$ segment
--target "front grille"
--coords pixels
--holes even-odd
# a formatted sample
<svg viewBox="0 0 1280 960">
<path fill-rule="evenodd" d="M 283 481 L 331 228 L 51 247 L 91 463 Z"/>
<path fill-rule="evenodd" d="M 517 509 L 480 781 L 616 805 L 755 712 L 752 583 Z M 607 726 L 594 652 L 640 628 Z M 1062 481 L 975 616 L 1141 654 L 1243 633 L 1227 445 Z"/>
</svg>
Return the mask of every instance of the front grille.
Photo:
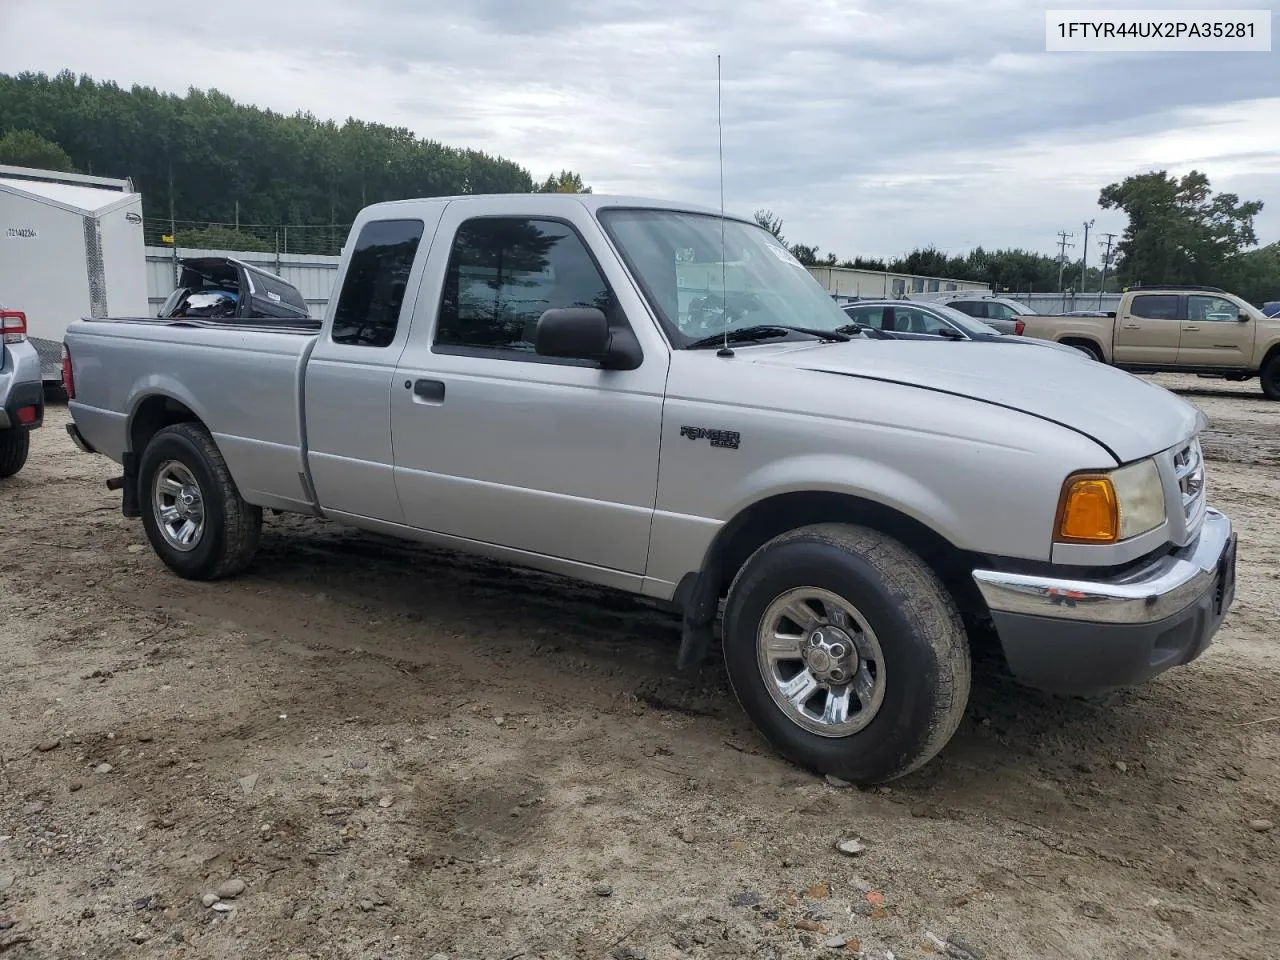
<svg viewBox="0 0 1280 960">
<path fill-rule="evenodd" d="M 1196 438 L 1174 454 L 1173 462 L 1188 534 L 1193 535 L 1197 533 L 1203 517 L 1206 503 L 1205 488 L 1205 473 L 1200 440 Z"/>
</svg>

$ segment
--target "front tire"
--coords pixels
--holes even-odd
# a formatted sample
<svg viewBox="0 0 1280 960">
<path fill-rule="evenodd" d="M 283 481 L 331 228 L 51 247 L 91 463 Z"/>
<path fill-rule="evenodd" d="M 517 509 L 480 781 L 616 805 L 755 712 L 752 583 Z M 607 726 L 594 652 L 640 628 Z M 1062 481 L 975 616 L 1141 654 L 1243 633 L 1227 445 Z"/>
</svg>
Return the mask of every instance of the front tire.
<svg viewBox="0 0 1280 960">
<path fill-rule="evenodd" d="M 1280 352 L 1269 359 L 1260 372 L 1261 387 L 1265 396 L 1272 401 L 1280 401 Z"/>
<path fill-rule="evenodd" d="M 261 509 L 244 501 L 231 477 L 225 461 L 208 431 L 196 423 L 183 423 L 160 429 L 146 446 L 139 461 L 138 492 L 144 529 L 155 552 L 174 572 L 187 579 L 212 580 L 236 574 L 249 566 L 258 547 L 262 521 Z"/>
<path fill-rule="evenodd" d="M 0 432 L 0 478 L 10 477 L 18 473 L 24 466 L 28 458 L 30 441 L 30 433 L 29 429 L 11 428 Z"/>
<path fill-rule="evenodd" d="M 822 524 L 797 529 L 769 541 L 748 560 L 730 588 L 724 622 L 724 649 L 729 680 L 744 710 L 779 751 L 801 766 L 862 785 L 883 783 L 908 774 L 931 760 L 952 737 L 963 715 L 969 695 L 971 668 L 968 640 L 954 601 L 931 568 L 901 543 L 872 529 L 842 524 Z"/>
</svg>

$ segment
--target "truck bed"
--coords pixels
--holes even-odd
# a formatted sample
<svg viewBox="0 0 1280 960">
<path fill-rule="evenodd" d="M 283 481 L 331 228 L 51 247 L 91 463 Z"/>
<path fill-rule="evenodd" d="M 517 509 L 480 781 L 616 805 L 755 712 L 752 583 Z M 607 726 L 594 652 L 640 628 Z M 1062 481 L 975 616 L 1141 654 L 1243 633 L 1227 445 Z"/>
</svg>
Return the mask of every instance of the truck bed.
<svg viewBox="0 0 1280 960">
<path fill-rule="evenodd" d="M 172 402 L 159 399 L 161 392 L 182 402 L 210 428 L 247 502 L 266 507 L 304 511 L 312 508 L 302 478 L 304 474 L 300 375 L 317 336 L 316 327 L 291 323 L 232 323 L 191 319 L 109 318 L 79 320 L 69 326 L 64 341 L 75 359 L 77 374 L 76 397 L 69 405 L 84 439 L 98 451 L 121 463 L 125 452 L 137 452 L 127 435 L 130 415 L 164 417 Z"/>
</svg>

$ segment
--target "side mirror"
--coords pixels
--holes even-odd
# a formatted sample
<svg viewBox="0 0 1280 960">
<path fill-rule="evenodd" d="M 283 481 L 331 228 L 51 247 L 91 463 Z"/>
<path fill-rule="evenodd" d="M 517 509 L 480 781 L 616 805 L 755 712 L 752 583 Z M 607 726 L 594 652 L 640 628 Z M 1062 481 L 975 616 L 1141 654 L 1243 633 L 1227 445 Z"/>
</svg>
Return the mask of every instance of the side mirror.
<svg viewBox="0 0 1280 960">
<path fill-rule="evenodd" d="M 1244 310 L 1242 309 L 1238 311 L 1237 322 L 1248 322 L 1251 318 L 1249 314 Z"/>
<path fill-rule="evenodd" d="M 597 308 L 558 308 L 545 311 L 538 320 L 535 336 L 535 350 L 538 355 L 552 357 L 595 361 L 604 369 L 636 369 L 640 364 L 643 355 L 638 342 L 630 330 L 611 330 L 605 314 Z"/>
<path fill-rule="evenodd" d="M 607 320 L 603 312 L 594 308 L 561 308 L 546 310 L 538 319 L 535 338 L 535 349 L 539 355 L 562 358 L 594 360 L 601 360 L 607 355 L 611 338 Z"/>
<path fill-rule="evenodd" d="M 1107 311 L 1106 316 L 1113 319 L 1117 316 L 1117 311 Z"/>
</svg>

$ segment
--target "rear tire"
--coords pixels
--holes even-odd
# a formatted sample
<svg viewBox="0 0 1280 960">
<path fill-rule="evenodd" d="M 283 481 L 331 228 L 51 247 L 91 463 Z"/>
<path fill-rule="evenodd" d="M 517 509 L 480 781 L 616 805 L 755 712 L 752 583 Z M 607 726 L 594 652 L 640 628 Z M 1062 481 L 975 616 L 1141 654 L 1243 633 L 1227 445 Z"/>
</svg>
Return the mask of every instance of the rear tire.
<svg viewBox="0 0 1280 960">
<path fill-rule="evenodd" d="M 744 710 L 780 753 L 804 767 L 862 785 L 883 783 L 913 772 L 933 758 L 952 737 L 965 711 L 970 688 L 971 664 L 968 639 L 954 601 L 934 572 L 903 544 L 875 530 L 844 524 L 823 524 L 796 529 L 765 544 L 748 560 L 731 586 L 724 619 L 724 650 L 730 682 Z M 816 683 L 806 700 L 795 700 Z M 791 656 L 792 641 L 799 653 Z"/>
<path fill-rule="evenodd" d="M 211 580 L 236 574 L 251 564 L 260 540 L 262 510 L 243 501 L 211 434 L 200 424 L 183 423 L 159 429 L 145 448 L 139 461 L 138 494 L 144 528 L 155 553 L 175 572 L 186 579 Z"/>
<path fill-rule="evenodd" d="M 1064 345 L 1072 347 L 1080 351 L 1088 356 L 1095 361 L 1100 362 L 1104 361 L 1100 350 L 1094 345 L 1084 341 L 1068 340 L 1070 341 L 1063 341 Z"/>
<path fill-rule="evenodd" d="M 10 477 L 18 473 L 26 463 L 29 454 L 30 434 L 29 429 L 15 428 L 0 431 L 0 478 Z"/>
<path fill-rule="evenodd" d="M 1260 372 L 1261 385 L 1264 395 L 1272 401 L 1280 401 L 1280 353 L 1277 353 L 1266 362 Z"/>
</svg>

